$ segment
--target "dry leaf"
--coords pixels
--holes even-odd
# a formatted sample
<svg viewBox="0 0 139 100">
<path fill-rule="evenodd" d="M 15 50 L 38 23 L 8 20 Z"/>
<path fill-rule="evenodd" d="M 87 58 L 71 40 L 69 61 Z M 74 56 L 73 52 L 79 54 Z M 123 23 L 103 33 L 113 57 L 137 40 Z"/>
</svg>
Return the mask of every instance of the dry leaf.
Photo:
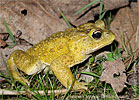
<svg viewBox="0 0 139 100">
<path fill-rule="evenodd" d="M 0 39 L 3 40 L 7 40 L 9 35 L 8 33 L 0 33 Z"/>
<path fill-rule="evenodd" d="M 93 20 L 94 16 L 95 15 L 99 13 L 99 2 L 91 6 L 83 11 L 82 13 L 75 16 L 73 16 L 73 14 L 86 5 L 94 0 L 89 1 L 79 0 L 55 0 L 1 0 L 2 4 L 0 7 L 0 31 L 5 32 L 6 32 L 4 25 L 3 27 L 3 22 L 2 18 L 4 17 L 9 27 L 12 31 L 15 34 L 17 30 L 21 30 L 24 34 L 22 36 L 23 38 L 31 43 L 35 44 L 44 39 L 45 39 L 46 36 L 50 36 L 53 32 L 54 33 L 58 31 L 61 31 L 68 27 L 63 19 L 60 19 L 59 16 L 60 15 L 59 10 L 61 10 L 69 20 L 72 24 L 77 25 L 84 23 L 85 23 L 90 20 Z M 104 7 L 104 11 L 106 10 L 110 10 L 124 6 L 128 4 L 129 2 L 125 0 L 103 0 Z M 77 19 L 80 15 L 80 17 L 77 21 Z"/>
<path fill-rule="evenodd" d="M 111 84 L 111 85 L 116 92 L 121 92 L 125 86 L 126 80 L 126 74 L 124 73 L 125 71 L 125 66 L 123 62 L 119 59 L 119 60 L 114 61 L 110 62 L 111 61 L 104 62 L 102 63 L 103 67 L 104 72 L 103 70 L 100 80 L 103 81 L 105 81 L 107 83 Z M 113 77 L 116 75 L 117 75 L 117 77 Z"/>
<path fill-rule="evenodd" d="M 120 47 L 121 47 L 123 43 L 122 40 L 122 34 L 124 34 L 124 35 L 126 46 L 129 47 L 129 45 L 129 41 L 133 50 L 134 51 L 139 48 L 139 32 L 138 34 L 139 30 L 139 27 L 136 27 L 139 25 L 138 20 L 139 15 L 138 17 L 139 12 L 138 7 L 136 2 L 131 2 L 130 6 L 132 7 L 125 7 L 120 9 L 117 13 L 114 19 L 111 24 L 111 30 L 115 33 L 116 37 L 117 42 L 118 40 L 119 46 Z M 128 47 L 128 51 L 129 51 L 129 48 Z"/>
<path fill-rule="evenodd" d="M 95 0 L 50 0 L 49 5 L 52 5 L 53 8 L 52 8 L 57 14 L 58 16 L 59 12 L 59 9 L 63 11 L 65 15 L 69 20 L 72 24 L 77 25 L 79 25 L 85 23 L 90 20 L 94 20 L 94 16 L 98 14 L 99 14 L 99 2 L 96 3 L 90 6 L 79 14 L 78 14 L 75 16 L 73 16 L 73 14 L 88 4 L 94 1 Z M 129 4 L 130 3 L 126 0 L 102 0 L 104 6 L 102 7 L 104 7 L 103 10 L 105 11 L 112 10 L 117 8 L 122 7 Z M 47 7 L 46 5 L 45 7 Z"/>
<path fill-rule="evenodd" d="M 139 73 L 138 72 L 134 73 L 136 72 L 132 73 L 129 75 L 127 81 L 128 79 L 128 84 L 132 85 L 139 86 Z"/>
<path fill-rule="evenodd" d="M 2 53 L 2 49 L 0 49 L 0 73 L 4 74 L 5 75 L 9 75 L 7 74 L 6 65 L 4 61 L 6 60 L 2 57 L 4 56 Z M 4 78 L 0 77 L 0 81 L 1 80 Z"/>
<path fill-rule="evenodd" d="M 8 39 L 9 34 L 7 33 L 0 33 L 0 47 L 5 47 L 7 43 L 4 41 Z"/>
<path fill-rule="evenodd" d="M 23 34 L 22 33 L 22 38 L 23 38 L 33 44 L 35 44 L 46 38 L 46 36 L 50 36 L 53 33 L 64 30 L 67 26 L 64 20 L 60 20 L 58 16 L 57 16 L 52 13 L 51 13 L 44 9 L 43 8 L 41 4 L 36 1 L 38 0 L 18 0 L 16 1 L 15 0 L 8 2 L 7 4 L 7 1 L 4 5 L 0 6 L 0 32 L 7 32 L 7 31 L 3 23 L 3 18 L 5 18 L 5 20 L 8 26 L 14 35 L 16 34 L 17 30 L 21 30 Z M 51 5 L 47 5 L 47 3 L 48 2 L 44 2 L 44 5 L 48 7 L 46 8 L 50 8 L 50 6 Z M 48 9 L 50 10 L 52 9 Z"/>
<path fill-rule="evenodd" d="M 0 39 L 0 47 L 5 47 L 7 43 L 4 41 Z"/>
</svg>

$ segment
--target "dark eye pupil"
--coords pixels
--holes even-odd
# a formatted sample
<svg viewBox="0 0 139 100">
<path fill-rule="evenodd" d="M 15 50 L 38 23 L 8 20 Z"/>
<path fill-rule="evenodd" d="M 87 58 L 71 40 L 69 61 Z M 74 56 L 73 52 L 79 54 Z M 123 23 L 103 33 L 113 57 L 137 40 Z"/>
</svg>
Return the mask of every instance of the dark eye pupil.
<svg viewBox="0 0 139 100">
<path fill-rule="evenodd" d="M 93 38 L 95 39 L 99 39 L 101 37 L 102 33 L 99 31 L 94 31 L 92 35 Z"/>
</svg>

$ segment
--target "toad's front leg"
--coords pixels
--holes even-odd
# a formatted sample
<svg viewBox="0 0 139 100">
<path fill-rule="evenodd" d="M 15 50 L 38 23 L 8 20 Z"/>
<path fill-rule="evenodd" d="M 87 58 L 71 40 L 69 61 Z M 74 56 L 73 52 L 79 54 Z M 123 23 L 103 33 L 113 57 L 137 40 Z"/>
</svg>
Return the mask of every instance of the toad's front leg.
<svg viewBox="0 0 139 100">
<path fill-rule="evenodd" d="M 71 54 L 67 54 L 63 55 L 59 57 L 52 62 L 50 67 L 51 69 L 54 73 L 58 79 L 61 83 L 63 85 L 67 88 L 69 88 L 72 84 L 73 82 L 73 88 L 74 90 L 79 89 L 87 89 L 87 87 L 85 85 L 89 84 L 87 83 L 83 83 L 76 81 L 74 77 L 73 76 L 72 71 L 71 73 L 70 67 L 74 65 L 75 64 L 75 60 L 73 55 Z"/>
</svg>

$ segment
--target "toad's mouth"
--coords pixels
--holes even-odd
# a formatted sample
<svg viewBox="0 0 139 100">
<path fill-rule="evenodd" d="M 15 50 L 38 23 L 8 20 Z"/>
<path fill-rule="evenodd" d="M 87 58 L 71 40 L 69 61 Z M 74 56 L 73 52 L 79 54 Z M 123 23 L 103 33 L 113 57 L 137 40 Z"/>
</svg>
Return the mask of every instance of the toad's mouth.
<svg viewBox="0 0 139 100">
<path fill-rule="evenodd" d="M 87 55 L 89 55 L 94 52 L 106 46 L 111 44 L 114 40 L 114 39 L 110 41 L 104 45 L 105 44 L 101 45 L 97 46 L 98 47 L 91 49 L 93 50 L 89 50 L 86 54 Z"/>
</svg>

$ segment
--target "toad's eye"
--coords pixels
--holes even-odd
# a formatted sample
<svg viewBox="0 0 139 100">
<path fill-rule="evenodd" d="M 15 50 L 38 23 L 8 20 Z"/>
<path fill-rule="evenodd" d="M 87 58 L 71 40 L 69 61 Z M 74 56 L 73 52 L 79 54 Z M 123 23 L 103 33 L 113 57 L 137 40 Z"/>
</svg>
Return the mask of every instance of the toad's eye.
<svg viewBox="0 0 139 100">
<path fill-rule="evenodd" d="M 93 31 L 92 36 L 94 39 L 98 39 L 101 38 L 102 34 L 102 32 L 98 30 L 97 31 Z"/>
</svg>

